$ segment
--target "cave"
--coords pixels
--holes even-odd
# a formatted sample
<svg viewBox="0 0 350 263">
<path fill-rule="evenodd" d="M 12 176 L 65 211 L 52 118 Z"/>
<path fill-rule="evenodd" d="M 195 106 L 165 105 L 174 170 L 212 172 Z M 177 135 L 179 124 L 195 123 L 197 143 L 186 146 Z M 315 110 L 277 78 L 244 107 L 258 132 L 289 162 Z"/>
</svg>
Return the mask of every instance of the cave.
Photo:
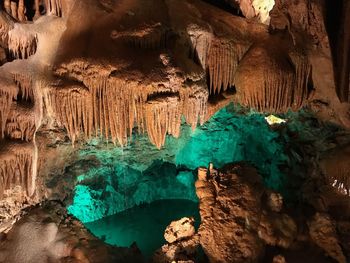
<svg viewBox="0 0 350 263">
<path fill-rule="evenodd" d="M 345 263 L 350 261 L 350 110 L 348 1 L 333 3 L 322 0 L 77 0 L 3 0 L 0 5 L 0 263 L 110 263 L 114 262 L 195 263 L 231 263 L 260 262 L 264 263 L 333 262 Z"/>
</svg>

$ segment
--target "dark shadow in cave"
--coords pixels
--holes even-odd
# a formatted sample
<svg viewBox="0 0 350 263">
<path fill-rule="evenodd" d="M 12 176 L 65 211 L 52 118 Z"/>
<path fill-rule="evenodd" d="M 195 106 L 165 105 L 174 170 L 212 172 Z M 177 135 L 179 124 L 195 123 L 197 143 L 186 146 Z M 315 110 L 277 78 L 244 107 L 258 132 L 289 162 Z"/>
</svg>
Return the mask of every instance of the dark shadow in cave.
<svg viewBox="0 0 350 263">
<path fill-rule="evenodd" d="M 205 2 L 209 4 L 217 7 L 225 11 L 237 16 L 244 17 L 238 6 L 236 7 L 235 7 L 224 0 L 202 0 Z"/>
<path fill-rule="evenodd" d="M 349 9 L 346 2 L 348 0 L 344 0 L 340 1 L 326 1 L 325 5 L 326 5 L 325 11 L 326 13 L 325 20 L 325 24 L 329 39 L 330 45 L 333 61 L 334 73 L 334 77 L 336 84 L 336 90 L 339 97 L 341 101 L 347 101 L 349 95 L 345 88 L 349 86 L 349 63 L 350 65 L 349 56 L 350 52 L 345 50 L 346 46 L 346 42 L 345 38 L 348 37 L 349 38 L 347 30 L 348 26 L 346 23 L 346 8 Z M 346 58 L 346 52 L 349 55 Z M 347 77 L 342 75 L 347 75 Z"/>
</svg>

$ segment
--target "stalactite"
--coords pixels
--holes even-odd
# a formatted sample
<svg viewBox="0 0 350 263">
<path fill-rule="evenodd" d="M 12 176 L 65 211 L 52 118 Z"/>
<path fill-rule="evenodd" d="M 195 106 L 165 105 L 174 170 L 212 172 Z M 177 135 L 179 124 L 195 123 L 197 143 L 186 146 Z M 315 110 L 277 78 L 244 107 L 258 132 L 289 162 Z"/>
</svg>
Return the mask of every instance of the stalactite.
<svg viewBox="0 0 350 263">
<path fill-rule="evenodd" d="M 210 33 L 204 30 L 197 32 L 198 28 L 191 26 L 187 30 L 191 40 L 194 55 L 196 55 L 200 63 L 207 73 L 209 81 L 209 88 L 210 94 L 217 94 L 228 89 L 229 87 L 234 85 L 234 75 L 239 62 L 249 47 L 249 44 L 239 43 L 229 40 L 216 38 Z"/>
<path fill-rule="evenodd" d="M 65 127 L 70 138 L 74 144 L 76 140 L 80 135 L 81 133 L 85 134 L 88 139 L 91 135 L 92 125 L 92 109 L 91 96 L 86 88 L 78 85 L 68 85 L 70 86 L 55 87 L 48 91 L 48 103 L 55 115 L 55 118 L 59 125 Z"/>
<path fill-rule="evenodd" d="M 200 63 L 203 69 L 206 69 L 207 65 L 207 61 L 212 42 L 214 37 L 213 34 L 204 29 L 199 28 L 197 25 L 190 25 L 187 29 L 187 34 L 189 35 L 191 42 L 191 54 L 193 59 L 196 56 Z"/>
<path fill-rule="evenodd" d="M 234 76 L 239 62 L 248 48 L 244 45 L 226 41 L 215 39 L 211 45 L 208 58 L 207 65 L 207 70 L 209 74 L 210 84 L 210 94 L 218 94 L 222 91 L 226 91 L 229 87 L 234 85 Z"/>
<path fill-rule="evenodd" d="M 32 177 L 33 153 L 32 145 L 28 143 L 12 142 L 13 141 L 0 144 L 0 199 L 2 198 L 4 191 L 10 189 L 15 185 L 21 185 L 24 190 L 25 188 L 27 195 L 31 196 L 35 187 Z"/>
<path fill-rule="evenodd" d="M 4 73 L 2 73 L 2 76 L 0 86 L 0 129 L 1 127 L 0 139 L 4 137 L 5 133 L 6 122 L 7 122 L 11 109 L 12 103 L 13 105 L 13 101 L 17 96 L 18 92 L 18 88 L 17 87 L 11 80 L 6 78 Z"/>
<path fill-rule="evenodd" d="M 32 86 L 32 79 L 30 75 L 24 74 L 20 74 L 16 73 L 12 76 L 14 76 L 14 80 L 17 85 L 19 89 L 19 92 L 24 100 L 29 101 L 27 100 L 34 101 L 34 94 Z"/>
<path fill-rule="evenodd" d="M 46 0 L 46 6 L 47 14 L 49 15 L 60 16 L 58 17 L 62 16 L 62 5 L 61 0 Z"/>
<path fill-rule="evenodd" d="M 309 84 L 311 80 L 311 66 L 308 60 L 307 56 L 303 55 L 302 54 L 297 52 L 294 52 L 289 54 L 290 57 L 295 67 L 295 77 L 296 85 L 293 91 L 293 97 L 294 101 L 293 102 L 293 107 L 294 109 L 298 109 L 302 106 L 304 101 L 308 98 L 309 94 Z"/>
<path fill-rule="evenodd" d="M 4 5 L 5 11 L 9 14 L 11 14 L 11 1 L 9 0 L 4 0 Z"/>
<path fill-rule="evenodd" d="M 172 97 L 158 98 L 148 101 L 145 107 L 145 111 L 147 127 L 147 132 L 151 142 L 159 149 L 165 144 L 166 134 L 172 135 L 177 138 L 180 133 L 181 119 L 180 100 L 176 95 Z"/>
<path fill-rule="evenodd" d="M 25 27 L 21 26 L 21 24 L 15 24 L 15 25 L 14 29 L 10 30 L 8 34 L 8 46 L 11 53 L 14 57 L 14 58 L 21 59 L 25 59 L 34 54 L 35 54 L 37 46 L 37 35 L 33 33 L 26 30 Z"/>
<path fill-rule="evenodd" d="M 207 120 L 206 115 L 207 117 L 207 108 L 208 94 L 207 90 L 203 89 L 203 86 L 196 86 L 192 85 L 194 86 L 188 87 L 181 92 L 181 102 L 183 106 L 182 113 L 185 118 L 187 123 L 191 126 L 193 131 L 197 127 L 198 123 L 203 124 Z"/>
<path fill-rule="evenodd" d="M 35 7 L 35 13 L 33 19 L 34 20 L 38 19 L 41 15 L 40 13 L 40 9 L 39 0 L 35 0 L 35 4 L 34 9 Z"/>
<path fill-rule="evenodd" d="M 195 128 L 198 122 L 202 124 L 206 121 L 208 92 L 205 83 L 191 84 L 191 86 L 185 87 L 175 81 L 165 84 L 142 84 L 137 81 L 125 80 L 119 76 L 111 76 L 109 71 L 99 71 L 100 75 L 89 72 L 91 69 L 94 73 L 98 68 L 89 67 L 85 62 L 76 62 L 57 71 L 59 75 L 74 78 L 84 83 L 84 85 L 89 91 L 91 98 L 86 104 L 91 110 L 91 117 L 89 129 L 80 129 L 86 135 L 102 136 L 107 139 L 111 139 L 113 143 L 121 145 L 126 145 L 130 139 L 134 128 L 137 128 L 140 133 L 147 132 L 151 141 L 159 148 L 163 145 L 166 134 L 177 136 L 179 131 L 178 126 L 181 122 L 181 117 L 183 114 L 188 124 Z M 153 110 L 160 114 L 164 114 L 169 111 L 161 107 L 168 98 L 171 103 L 175 100 L 178 113 L 174 114 L 175 108 L 168 108 L 171 113 L 162 127 L 168 127 L 165 131 L 154 118 L 150 117 Z M 57 110 L 48 106 L 49 115 L 55 115 Z M 63 105 L 59 98 L 56 105 Z M 56 92 L 54 87 L 51 92 Z M 85 75 L 78 73 L 83 71 Z M 73 132 L 68 132 L 72 134 L 78 135 Z M 154 128 L 153 125 L 159 125 Z"/>
<path fill-rule="evenodd" d="M 7 13 L 0 10 L 0 42 L 3 47 L 7 47 L 8 45 L 8 34 L 11 29 L 13 29 L 14 25 L 14 21 L 11 18 Z"/>
<path fill-rule="evenodd" d="M 27 19 L 25 15 L 25 9 L 24 0 L 19 0 L 18 3 L 18 20 L 21 22 L 28 20 Z"/>
<path fill-rule="evenodd" d="M 242 104 L 257 109 L 255 110 L 270 112 L 285 112 L 290 108 L 299 109 L 308 97 L 308 86 L 311 68 L 305 57 L 299 54 L 291 54 L 292 59 L 283 53 L 277 50 L 273 53 L 262 47 L 257 46 L 250 49 L 240 63 L 235 76 L 235 84 L 237 91 L 237 101 Z"/>
<path fill-rule="evenodd" d="M 33 109 L 23 106 L 17 105 L 13 105 L 10 113 L 8 119 L 5 130 L 6 135 L 10 138 L 14 139 L 18 139 L 28 141 L 32 140 L 36 129 L 35 124 L 35 118 Z"/>
<path fill-rule="evenodd" d="M 11 6 L 10 4 L 11 8 L 11 14 L 14 19 L 18 19 L 18 12 L 17 3 L 13 1 L 11 1 Z"/>
</svg>

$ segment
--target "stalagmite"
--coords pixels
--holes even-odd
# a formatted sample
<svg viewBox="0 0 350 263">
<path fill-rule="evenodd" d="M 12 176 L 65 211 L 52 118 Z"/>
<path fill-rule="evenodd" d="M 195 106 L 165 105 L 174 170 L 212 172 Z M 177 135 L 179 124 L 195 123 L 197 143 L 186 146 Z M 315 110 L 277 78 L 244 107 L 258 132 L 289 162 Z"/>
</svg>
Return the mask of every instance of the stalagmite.
<svg viewBox="0 0 350 263">
<path fill-rule="evenodd" d="M 36 52 L 37 44 L 38 39 L 36 34 L 27 30 L 26 31 L 26 27 L 24 27 L 20 24 L 15 24 L 15 25 L 14 29 L 10 30 L 8 34 L 8 43 L 9 49 L 12 55 L 16 58 L 21 59 L 25 59 L 32 55 Z"/>
<path fill-rule="evenodd" d="M 29 143 L 11 142 L 2 142 L 0 146 L 0 198 L 2 198 L 4 191 L 9 189 L 15 185 L 21 185 L 26 191 L 28 196 L 30 196 L 34 193 L 35 185 L 33 185 L 32 175 L 33 155 L 33 145 Z"/>
</svg>

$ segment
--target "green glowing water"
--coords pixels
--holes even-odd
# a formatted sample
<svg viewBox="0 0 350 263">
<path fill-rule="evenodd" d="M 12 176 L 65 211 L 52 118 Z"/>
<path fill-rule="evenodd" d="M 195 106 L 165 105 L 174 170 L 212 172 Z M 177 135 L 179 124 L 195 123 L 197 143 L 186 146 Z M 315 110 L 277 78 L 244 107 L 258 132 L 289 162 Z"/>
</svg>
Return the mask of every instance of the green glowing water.
<svg viewBox="0 0 350 263">
<path fill-rule="evenodd" d="M 198 203 L 186 200 L 159 200 L 151 203 L 133 207 L 120 213 L 107 217 L 97 221 L 84 224 L 89 229 L 98 237 L 102 239 L 107 243 L 114 245 L 125 247 L 129 247 L 134 242 L 136 242 L 143 255 L 148 258 L 151 257 L 155 250 L 159 249 L 166 242 L 163 236 L 164 231 L 171 221 L 179 219 L 186 216 L 188 217 L 193 216 L 197 223 L 197 228 L 199 223 Z"/>
<path fill-rule="evenodd" d="M 99 166 L 90 168 L 85 174 L 80 174 L 72 205 L 68 208 L 71 213 L 84 222 L 90 222 L 125 210 L 141 203 L 149 203 L 156 200 L 165 199 L 185 199 L 197 202 L 193 185 L 194 181 L 195 169 L 200 166 L 207 166 L 212 161 L 215 167 L 220 167 L 231 162 L 245 160 L 256 166 L 268 185 L 278 190 L 283 186 L 284 176 L 278 167 L 288 159 L 284 153 L 284 146 L 277 133 L 271 130 L 264 119 L 264 115 L 252 113 L 241 115 L 233 106 L 222 109 L 205 124 L 192 132 L 190 127 L 183 125 L 180 138 L 176 139 L 169 136 L 163 149 L 159 150 L 150 144 L 147 136 L 135 135 L 130 145 L 122 149 L 111 145 L 101 147 L 97 142 L 91 142 L 80 154 L 82 159 L 93 156 L 100 162 Z"/>
</svg>

